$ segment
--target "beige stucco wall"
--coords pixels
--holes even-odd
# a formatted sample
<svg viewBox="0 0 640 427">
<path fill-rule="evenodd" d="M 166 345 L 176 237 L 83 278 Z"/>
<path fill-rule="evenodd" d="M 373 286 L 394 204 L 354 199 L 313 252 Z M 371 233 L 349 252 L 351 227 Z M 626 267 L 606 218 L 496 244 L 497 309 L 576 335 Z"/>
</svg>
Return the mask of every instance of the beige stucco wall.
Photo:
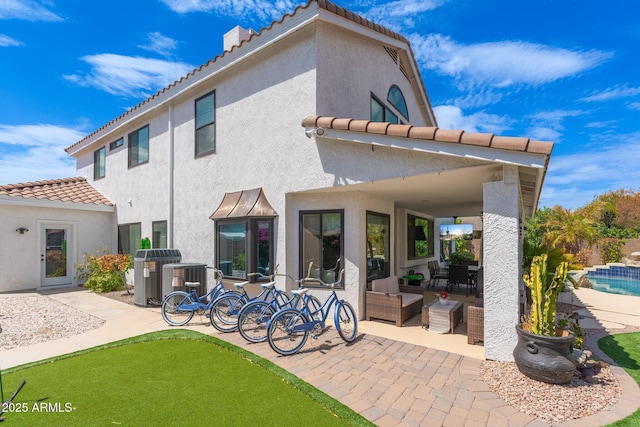
<svg viewBox="0 0 640 427">
<path fill-rule="evenodd" d="M 0 203 L 0 217 L 2 221 L 0 232 L 3 236 L 0 252 L 0 271 L 2 275 L 0 282 L 0 292 L 41 288 L 41 246 L 41 226 L 46 223 L 71 226 L 71 234 L 68 240 L 68 253 L 69 263 L 72 267 L 81 260 L 84 253 L 95 254 L 97 250 L 107 247 L 113 251 L 117 243 L 114 227 L 114 212 L 46 207 L 46 202 L 39 207 Z M 24 227 L 30 230 L 20 235 L 15 229 Z M 66 285 L 77 284 L 74 280 Z M 74 276 L 75 270 L 70 275 Z"/>
<path fill-rule="evenodd" d="M 326 22 L 320 22 L 318 34 L 318 97 L 318 115 L 364 119 L 370 119 L 370 98 L 372 94 L 388 106 L 392 106 L 387 100 L 388 89 L 394 84 L 398 86 L 404 94 L 409 114 L 408 120 L 410 124 L 418 126 L 428 125 L 418 105 L 417 99 L 420 95 L 390 56 L 379 41 L 351 33 L 347 30 Z M 400 116 L 399 117 L 404 123 L 408 122 Z"/>
</svg>

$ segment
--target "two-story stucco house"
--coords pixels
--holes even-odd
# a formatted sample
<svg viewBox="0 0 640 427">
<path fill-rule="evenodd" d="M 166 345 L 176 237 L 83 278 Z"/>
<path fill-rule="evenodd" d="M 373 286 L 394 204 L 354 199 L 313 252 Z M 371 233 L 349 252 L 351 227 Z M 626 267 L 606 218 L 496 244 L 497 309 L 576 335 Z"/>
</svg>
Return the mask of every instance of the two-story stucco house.
<svg viewBox="0 0 640 427">
<path fill-rule="evenodd" d="M 523 220 L 534 213 L 553 144 L 549 142 L 439 129 L 408 39 L 325 0 L 313 0 L 256 34 L 237 27 L 225 36 L 225 52 L 66 149 L 77 161 L 77 173 L 115 205 L 114 220 L 108 218 L 94 228 L 107 236 L 114 236 L 117 222 L 118 237 L 104 238 L 113 251 L 134 252 L 141 237 L 151 238 L 155 247 L 179 248 L 184 261 L 212 264 L 239 280 L 252 271 L 272 272 L 275 266 L 294 277 L 302 277 L 311 261 L 318 276 L 328 280 L 337 262 L 346 272 L 339 295 L 351 302 L 360 318 L 365 318 L 365 292 L 371 277 L 405 274 L 408 270 L 427 271 L 426 261 L 439 258 L 438 226 L 459 217 L 482 217 L 485 308 L 485 356 L 491 359 L 511 360 L 522 290 L 520 264 Z M 427 244 L 426 253 L 416 251 L 417 240 Z M 414 232 L 419 224 L 427 236 L 418 238 Z M 321 300 L 326 290 L 316 290 Z"/>
</svg>

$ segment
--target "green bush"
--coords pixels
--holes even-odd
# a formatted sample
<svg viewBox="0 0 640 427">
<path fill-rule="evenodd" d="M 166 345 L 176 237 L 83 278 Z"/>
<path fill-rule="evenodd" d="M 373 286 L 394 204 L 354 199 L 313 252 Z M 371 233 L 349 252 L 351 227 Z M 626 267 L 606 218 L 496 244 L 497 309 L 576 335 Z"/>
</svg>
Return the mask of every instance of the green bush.
<svg viewBox="0 0 640 427">
<path fill-rule="evenodd" d="M 130 255 L 120 254 L 114 254 L 94 255 L 85 254 L 82 262 L 75 266 L 77 273 L 76 277 L 80 280 L 85 280 L 84 286 L 98 293 L 110 292 L 124 289 L 126 282 L 125 274 L 133 265 L 133 260 Z"/>
<path fill-rule="evenodd" d="M 451 254 L 450 254 L 449 258 L 450 264 L 454 264 L 454 265 L 463 263 L 463 261 L 472 261 L 476 258 L 475 257 L 473 253 L 468 251 L 457 251 Z"/>
<path fill-rule="evenodd" d="M 602 263 L 616 263 L 621 262 L 624 255 L 623 245 L 624 247 L 624 241 L 615 239 L 601 239 L 600 242 L 601 251 L 600 249 Z"/>
</svg>

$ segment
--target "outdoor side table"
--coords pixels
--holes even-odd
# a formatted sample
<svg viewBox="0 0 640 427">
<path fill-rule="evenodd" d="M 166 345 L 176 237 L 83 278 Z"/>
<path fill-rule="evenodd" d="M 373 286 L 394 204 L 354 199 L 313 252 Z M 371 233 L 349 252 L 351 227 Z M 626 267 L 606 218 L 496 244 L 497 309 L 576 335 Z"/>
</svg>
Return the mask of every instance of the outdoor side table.
<svg viewBox="0 0 640 427">
<path fill-rule="evenodd" d="M 453 332 L 455 328 L 463 319 L 463 303 L 460 301 L 447 301 L 447 304 L 440 304 L 437 298 L 422 306 L 422 323 L 423 327 L 428 327 L 429 332 L 444 333 Z"/>
</svg>

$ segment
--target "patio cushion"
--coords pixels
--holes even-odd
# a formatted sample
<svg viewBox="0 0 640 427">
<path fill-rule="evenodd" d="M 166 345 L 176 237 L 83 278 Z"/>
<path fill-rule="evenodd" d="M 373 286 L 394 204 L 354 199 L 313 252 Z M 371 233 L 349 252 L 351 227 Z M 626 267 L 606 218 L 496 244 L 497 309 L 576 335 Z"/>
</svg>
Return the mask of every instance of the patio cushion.
<svg viewBox="0 0 640 427">
<path fill-rule="evenodd" d="M 401 295 L 402 299 L 402 306 L 405 307 L 414 303 L 417 301 L 423 301 L 423 295 L 421 294 L 414 294 L 402 292 L 398 295 Z"/>
<path fill-rule="evenodd" d="M 396 276 L 391 276 L 387 278 L 378 279 L 372 280 L 372 291 L 395 295 L 400 293 L 399 285 L 398 280 Z"/>
<path fill-rule="evenodd" d="M 386 279 L 376 279 L 372 281 L 372 291 L 374 292 L 378 292 L 387 294 L 388 292 L 387 288 Z"/>
<path fill-rule="evenodd" d="M 400 292 L 399 284 L 398 279 L 396 276 L 391 276 L 387 278 L 386 277 L 387 283 L 387 287 L 389 295 L 390 294 L 399 294 Z"/>
</svg>

